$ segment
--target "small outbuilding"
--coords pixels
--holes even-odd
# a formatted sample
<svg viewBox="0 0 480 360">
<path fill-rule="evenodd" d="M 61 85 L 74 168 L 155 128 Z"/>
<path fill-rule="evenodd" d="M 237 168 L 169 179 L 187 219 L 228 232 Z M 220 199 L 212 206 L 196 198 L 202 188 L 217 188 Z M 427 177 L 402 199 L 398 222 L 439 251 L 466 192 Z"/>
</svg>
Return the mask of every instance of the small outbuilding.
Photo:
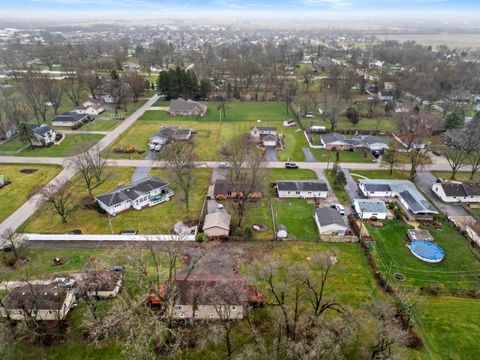
<svg viewBox="0 0 480 360">
<path fill-rule="evenodd" d="M 329 235 L 335 235 L 339 233 L 343 233 L 347 230 L 347 226 L 345 225 L 345 221 L 343 217 L 338 210 L 334 208 L 325 207 L 323 208 L 317 208 L 314 215 L 317 226 L 320 234 Z"/>
<path fill-rule="evenodd" d="M 212 213 L 206 215 L 203 228 L 204 233 L 209 237 L 213 237 L 228 236 L 230 231 L 230 227 L 231 217 L 228 213 L 221 211 L 216 212 Z"/>
<path fill-rule="evenodd" d="M 387 215 L 387 208 L 384 201 L 376 199 L 355 199 L 353 205 L 354 203 L 354 208 L 356 212 L 361 219 L 377 219 L 382 220 L 386 219 Z"/>
</svg>

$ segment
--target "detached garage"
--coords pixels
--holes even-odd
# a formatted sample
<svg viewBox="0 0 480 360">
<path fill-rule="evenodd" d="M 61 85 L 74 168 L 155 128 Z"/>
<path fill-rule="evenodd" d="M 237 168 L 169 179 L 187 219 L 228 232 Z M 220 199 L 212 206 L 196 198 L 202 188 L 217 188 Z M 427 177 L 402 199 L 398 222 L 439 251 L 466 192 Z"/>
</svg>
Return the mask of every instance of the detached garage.
<svg viewBox="0 0 480 360">
<path fill-rule="evenodd" d="M 329 235 L 336 235 L 340 233 L 344 233 L 347 229 L 345 222 L 343 217 L 337 209 L 324 207 L 326 208 L 317 208 L 314 215 L 317 226 L 320 234 Z"/>
<path fill-rule="evenodd" d="M 356 212 L 361 219 L 377 219 L 382 220 L 386 219 L 387 215 L 387 208 L 384 201 L 373 199 L 355 199 L 354 202 L 354 208 Z"/>
</svg>

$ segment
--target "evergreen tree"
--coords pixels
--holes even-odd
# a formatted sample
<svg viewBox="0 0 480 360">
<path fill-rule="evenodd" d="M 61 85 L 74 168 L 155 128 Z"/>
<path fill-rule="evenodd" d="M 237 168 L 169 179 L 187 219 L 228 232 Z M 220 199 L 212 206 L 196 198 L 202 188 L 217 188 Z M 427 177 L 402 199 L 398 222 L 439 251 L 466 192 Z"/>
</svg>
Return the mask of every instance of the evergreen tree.
<svg viewBox="0 0 480 360">
<path fill-rule="evenodd" d="M 347 183 L 346 177 L 343 171 L 344 170 L 339 169 L 336 174 L 335 177 L 334 182 L 334 186 L 338 188 L 344 188 Z"/>
<path fill-rule="evenodd" d="M 465 115 L 465 111 L 461 108 L 457 107 L 448 114 L 445 120 L 445 129 L 448 130 L 457 128 L 461 128 L 464 124 Z"/>
</svg>

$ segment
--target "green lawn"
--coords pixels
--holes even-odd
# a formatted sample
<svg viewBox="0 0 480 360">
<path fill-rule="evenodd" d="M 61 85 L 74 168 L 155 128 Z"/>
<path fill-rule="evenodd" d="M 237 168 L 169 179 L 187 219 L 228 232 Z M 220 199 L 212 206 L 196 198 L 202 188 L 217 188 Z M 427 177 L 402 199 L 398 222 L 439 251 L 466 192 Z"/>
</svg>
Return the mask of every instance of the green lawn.
<svg viewBox="0 0 480 360">
<path fill-rule="evenodd" d="M 309 170 L 275 169 L 268 169 L 266 172 L 264 190 L 265 195 L 262 199 L 258 201 L 249 209 L 242 226 L 250 226 L 254 224 L 267 224 L 268 230 L 264 232 L 254 233 L 255 240 L 272 240 L 273 236 L 272 219 L 270 205 L 270 200 L 273 206 L 277 226 L 282 223 L 286 226 L 289 233 L 299 240 L 311 241 L 318 240 L 318 233 L 316 230 L 312 215 L 313 203 L 297 199 L 278 199 L 275 190 L 270 187 L 270 183 L 282 180 L 299 180 L 316 179 L 316 175 L 313 171 Z M 234 216 L 233 209 L 229 211 Z M 235 218 L 231 219 L 234 223 Z"/>
<path fill-rule="evenodd" d="M 406 232 L 409 226 L 401 220 L 389 220 L 383 228 L 367 227 L 375 243 L 371 250 L 376 262 L 383 274 L 396 284 L 403 284 L 413 286 L 424 286 L 434 284 L 442 284 L 447 288 L 480 289 L 480 261 L 470 248 L 467 242 L 449 222 L 443 222 L 443 229 L 437 230 L 430 228 L 426 228 L 432 235 L 437 243 L 445 252 L 445 257 L 440 263 L 430 264 L 422 261 L 413 256 L 406 246 Z M 392 276 L 396 272 L 406 275 L 406 281 L 402 283 L 397 282 Z"/>
<path fill-rule="evenodd" d="M 476 299 L 468 299 L 449 297 L 427 297 L 422 299 L 416 317 L 419 321 L 421 329 L 435 357 L 439 359 L 480 359 L 480 349 L 478 346 L 478 334 L 480 330 L 480 301 Z"/>
<path fill-rule="evenodd" d="M 18 137 L 0 146 L 0 152 L 15 152 L 20 150 L 26 146 L 23 142 L 22 143 Z M 7 154 L 10 155 L 12 154 Z"/>
<path fill-rule="evenodd" d="M 351 201 L 346 192 L 344 188 L 341 188 L 334 186 L 334 182 L 335 178 L 332 172 L 328 171 L 326 174 L 328 180 L 335 194 L 335 195 L 341 204 L 347 205 L 348 207 L 351 202 Z"/>
<path fill-rule="evenodd" d="M 339 151 L 340 163 L 344 162 L 345 163 L 371 163 L 373 159 L 368 153 L 366 157 L 363 152 Z M 336 151 L 330 151 L 323 149 L 311 149 L 311 151 L 317 161 L 322 162 L 328 162 L 333 163 L 336 158 Z"/>
<path fill-rule="evenodd" d="M 108 131 L 112 130 L 118 126 L 121 122 L 122 121 L 112 120 L 97 120 L 86 124 L 76 131 L 82 132 L 80 131 Z"/>
<path fill-rule="evenodd" d="M 336 130 L 368 130 L 372 131 L 377 129 L 381 131 L 393 131 L 397 128 L 395 122 L 392 118 L 384 116 L 377 119 L 373 119 L 362 117 L 360 118 L 360 122 L 355 126 L 345 117 L 343 116 L 338 119 Z M 315 123 L 321 126 L 325 126 L 330 130 L 330 122 L 326 120 L 316 120 Z M 378 120 L 378 125 L 376 124 Z"/>
<path fill-rule="evenodd" d="M 356 177 L 355 174 L 361 175 L 369 179 L 399 179 L 408 180 L 410 173 L 407 171 L 396 170 L 394 169 L 391 175 L 388 170 L 351 170 L 352 176 L 357 179 L 361 179 L 360 177 Z"/>
<path fill-rule="evenodd" d="M 457 172 L 456 176 L 456 180 L 465 181 L 470 180 L 470 173 L 468 172 Z M 443 178 L 449 180 L 451 177 L 451 172 L 440 172 L 436 171 L 431 173 L 436 177 Z M 474 177 L 474 181 L 480 181 L 480 173 L 476 173 Z"/>
<path fill-rule="evenodd" d="M 92 134 L 67 134 L 64 140 L 58 146 L 54 145 L 47 147 L 40 147 L 31 149 L 29 148 L 26 149 L 17 154 L 17 156 L 36 157 L 65 157 L 72 156 L 76 155 L 79 147 L 83 148 L 92 146 L 102 139 L 104 135 Z"/>
<path fill-rule="evenodd" d="M 110 229 L 108 216 L 97 211 L 82 209 L 77 211 L 71 216 L 66 224 L 62 224 L 60 218 L 48 205 L 44 206 L 22 225 L 22 231 L 27 232 L 61 233 L 77 229 L 85 233 L 116 233 L 128 229 L 135 229 L 141 233 L 154 234 L 168 234 L 175 223 L 182 220 L 187 216 L 198 217 L 206 195 L 211 171 L 207 169 L 196 169 L 190 197 L 190 211 L 186 211 L 182 192 L 174 182 L 169 183 L 175 194 L 171 200 L 153 207 L 146 208 L 139 211 L 132 209 L 123 212 L 111 218 L 111 227 Z M 95 195 L 110 191 L 119 186 L 130 183 L 134 168 L 116 168 L 109 168 L 110 179 L 93 191 Z M 78 175 L 74 180 L 74 185 L 77 196 L 77 200 L 87 194 Z M 149 174 L 169 180 L 166 169 L 153 169 Z"/>
<path fill-rule="evenodd" d="M 4 179 L 12 181 L 12 184 L 0 189 L 0 223 L 10 215 L 29 198 L 30 193 L 35 186 L 44 185 L 48 182 L 61 171 L 61 166 L 47 165 L 25 164 L 20 165 L 14 164 L 2 164 L 0 167 L 0 175 L 4 175 Z M 23 169 L 38 169 L 38 171 L 31 174 L 24 174 L 19 171 Z"/>
</svg>

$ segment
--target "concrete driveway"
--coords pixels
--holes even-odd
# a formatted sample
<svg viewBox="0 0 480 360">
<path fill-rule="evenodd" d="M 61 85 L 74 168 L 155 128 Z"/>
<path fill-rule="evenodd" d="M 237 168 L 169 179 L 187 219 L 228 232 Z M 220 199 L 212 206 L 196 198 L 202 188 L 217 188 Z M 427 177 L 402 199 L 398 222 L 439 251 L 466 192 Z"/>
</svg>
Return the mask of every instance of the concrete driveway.
<svg viewBox="0 0 480 360">
<path fill-rule="evenodd" d="M 316 162 L 316 160 L 312 153 L 310 148 L 302 148 L 303 152 L 305 156 L 305 162 Z"/>
<path fill-rule="evenodd" d="M 150 171 L 151 167 L 145 166 L 138 166 L 132 175 L 131 180 L 133 182 L 141 180 L 147 177 Z M 159 152 L 148 150 L 145 156 L 144 160 L 149 160 L 154 161 L 158 159 L 160 152 Z"/>
<path fill-rule="evenodd" d="M 363 194 L 360 191 L 357 183 L 350 173 L 349 169 L 342 169 L 344 172 L 347 181 L 347 185 L 345 186 L 345 190 L 348 196 L 353 203 L 354 198 L 355 199 L 360 199 L 364 198 Z"/>
<path fill-rule="evenodd" d="M 446 215 L 456 217 L 460 217 L 469 216 L 468 212 L 463 209 L 461 205 L 453 204 L 449 204 L 445 203 L 439 199 L 431 189 L 433 184 L 435 183 L 436 179 L 430 172 L 418 172 L 414 182 L 420 191 L 424 193 L 436 208 L 442 213 Z"/>
<path fill-rule="evenodd" d="M 272 146 L 270 148 L 270 146 L 265 148 L 265 160 L 268 162 L 274 162 L 278 161 L 277 155 L 276 148 Z"/>
</svg>

